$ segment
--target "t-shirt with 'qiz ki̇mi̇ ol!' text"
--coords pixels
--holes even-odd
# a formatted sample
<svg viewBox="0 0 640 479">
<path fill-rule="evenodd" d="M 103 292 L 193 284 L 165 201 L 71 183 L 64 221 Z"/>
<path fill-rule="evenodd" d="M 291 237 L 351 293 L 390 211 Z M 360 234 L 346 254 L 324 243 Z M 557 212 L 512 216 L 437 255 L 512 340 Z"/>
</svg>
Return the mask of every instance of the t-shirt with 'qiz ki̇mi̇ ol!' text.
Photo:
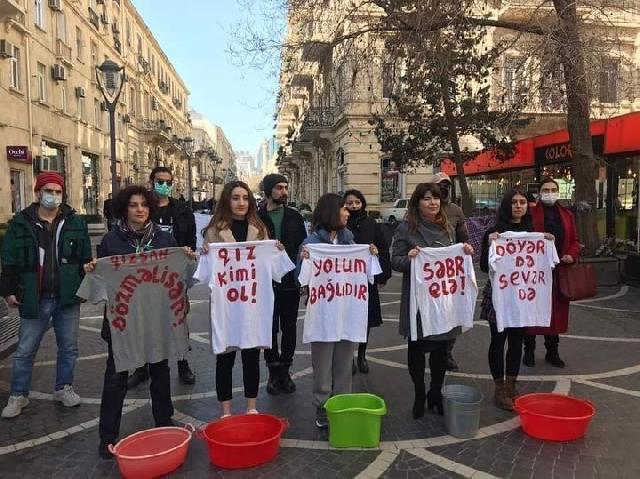
<svg viewBox="0 0 640 479">
<path fill-rule="evenodd" d="M 135 254 L 104 257 L 98 260 L 94 271 L 86 275 L 76 295 L 93 303 L 106 302 L 106 318 L 110 327 L 112 347 L 116 372 L 131 371 L 148 363 L 156 363 L 165 359 L 182 358 L 188 349 L 188 331 L 186 327 L 187 304 L 186 293 L 187 287 L 191 285 L 195 262 L 186 256 L 183 248 L 165 248 Z"/>
</svg>

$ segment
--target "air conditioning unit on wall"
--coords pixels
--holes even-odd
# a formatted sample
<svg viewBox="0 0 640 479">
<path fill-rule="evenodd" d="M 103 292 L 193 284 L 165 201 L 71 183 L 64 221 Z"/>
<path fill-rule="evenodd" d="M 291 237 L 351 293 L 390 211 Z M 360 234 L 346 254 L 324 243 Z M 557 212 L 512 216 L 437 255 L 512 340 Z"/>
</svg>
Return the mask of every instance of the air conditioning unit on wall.
<svg viewBox="0 0 640 479">
<path fill-rule="evenodd" d="M 52 68 L 52 76 L 54 80 L 59 81 L 63 81 L 67 79 L 66 75 L 66 71 L 63 65 L 55 64 Z"/>
<path fill-rule="evenodd" d="M 49 0 L 49 7 L 53 10 L 57 11 L 61 11 L 62 9 L 61 0 Z"/>
<path fill-rule="evenodd" d="M 86 91 L 84 87 L 76 87 L 75 91 L 76 95 L 76 97 L 81 98 L 85 98 L 86 96 Z"/>
<path fill-rule="evenodd" d="M 8 41 L 6 40 L 0 40 L 0 57 L 2 58 L 6 58 L 13 57 L 14 55 L 14 45 Z"/>
</svg>

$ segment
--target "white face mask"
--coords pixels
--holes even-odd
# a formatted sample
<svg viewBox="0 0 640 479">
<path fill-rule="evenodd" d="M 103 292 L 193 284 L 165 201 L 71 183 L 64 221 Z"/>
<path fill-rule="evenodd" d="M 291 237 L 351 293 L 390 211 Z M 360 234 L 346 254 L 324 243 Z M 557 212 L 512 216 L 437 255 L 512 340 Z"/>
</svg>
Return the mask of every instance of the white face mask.
<svg viewBox="0 0 640 479">
<path fill-rule="evenodd" d="M 544 192 L 540 194 L 540 199 L 543 204 L 549 206 L 553 206 L 557 201 L 559 196 L 557 192 Z"/>
<path fill-rule="evenodd" d="M 56 195 L 49 193 L 44 192 L 41 194 L 40 205 L 46 209 L 53 210 L 57 208 L 61 205 L 62 201 L 62 195 Z"/>
</svg>

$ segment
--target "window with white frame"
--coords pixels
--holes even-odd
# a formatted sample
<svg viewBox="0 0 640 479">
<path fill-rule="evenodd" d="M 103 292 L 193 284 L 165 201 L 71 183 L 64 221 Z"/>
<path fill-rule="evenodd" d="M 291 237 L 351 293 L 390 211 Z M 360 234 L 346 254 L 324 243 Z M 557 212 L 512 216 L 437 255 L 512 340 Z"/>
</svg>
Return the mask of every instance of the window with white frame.
<svg viewBox="0 0 640 479">
<path fill-rule="evenodd" d="M 64 43 L 67 44 L 66 20 L 64 12 L 60 11 L 56 13 L 56 37 Z"/>
<path fill-rule="evenodd" d="M 60 82 L 59 89 L 60 87 L 60 108 L 62 112 L 66 113 L 67 111 L 67 98 L 66 83 L 64 82 Z"/>
<path fill-rule="evenodd" d="M 76 57 L 79 61 L 83 62 L 84 60 L 84 45 L 85 47 L 84 40 L 82 30 L 78 27 L 76 27 Z"/>
<path fill-rule="evenodd" d="M 86 117 L 85 104 L 85 98 L 79 97 L 77 99 L 77 118 L 82 121 L 85 121 Z"/>
<path fill-rule="evenodd" d="M 37 84 L 38 100 L 41 102 L 47 102 L 47 68 L 44 64 L 38 63 L 37 66 L 37 71 L 36 78 Z"/>
<path fill-rule="evenodd" d="M 34 4 L 35 24 L 40 28 L 44 29 L 46 25 L 45 22 L 45 11 L 44 0 L 34 0 Z"/>
<path fill-rule="evenodd" d="M 610 58 L 604 57 L 601 61 L 599 76 L 599 101 L 602 103 L 616 103 L 618 100 L 618 87 L 619 65 L 619 61 L 614 58 Z"/>
<path fill-rule="evenodd" d="M 95 82 L 97 80 L 96 75 L 96 68 L 98 65 L 98 53 L 97 48 L 98 50 L 97 44 L 92 41 L 90 45 L 91 65 L 91 72 L 92 78 Z"/>
<path fill-rule="evenodd" d="M 101 120 L 102 114 L 100 102 L 98 99 L 94 99 L 94 124 L 97 128 L 101 128 Z"/>
<path fill-rule="evenodd" d="M 503 94 L 502 101 L 506 104 L 513 104 L 525 100 L 530 92 L 531 82 L 531 73 L 529 70 L 529 62 L 526 58 L 519 56 L 505 56 L 503 64 L 503 73 L 502 77 L 503 85 Z"/>
<path fill-rule="evenodd" d="M 14 46 L 13 55 L 10 59 L 10 85 L 11 87 L 19 90 L 21 87 L 20 62 L 20 49 Z"/>
</svg>

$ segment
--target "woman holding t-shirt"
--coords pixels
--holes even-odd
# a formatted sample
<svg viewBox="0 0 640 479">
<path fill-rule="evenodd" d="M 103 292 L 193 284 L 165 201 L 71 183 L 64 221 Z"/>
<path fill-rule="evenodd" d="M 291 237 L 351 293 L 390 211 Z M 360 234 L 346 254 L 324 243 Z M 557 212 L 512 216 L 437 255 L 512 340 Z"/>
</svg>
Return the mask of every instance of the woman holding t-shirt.
<svg viewBox="0 0 640 479">
<path fill-rule="evenodd" d="M 523 341 L 527 328 L 505 328 L 503 332 L 498 332 L 496 322 L 496 315 L 492 301 L 492 289 L 491 282 L 487 280 L 482 297 L 480 317 L 490 322 L 491 340 L 488 352 L 489 365 L 495 384 L 494 400 L 497 407 L 504 410 L 513 410 L 513 402 L 519 394 L 516 389 L 517 378 L 519 373 Z M 490 244 L 498 238 L 500 234 L 507 231 L 520 232 L 533 231 L 533 224 L 528 205 L 528 199 L 523 190 L 517 188 L 509 191 L 503 196 L 500 206 L 497 212 L 496 225 L 488 230 L 483 237 L 480 263 L 480 267 L 485 273 L 489 272 L 488 260 Z M 504 346 L 508 340 L 508 347 L 505 361 Z M 552 235 L 546 234 L 547 239 L 553 239 Z"/>
<path fill-rule="evenodd" d="M 422 183 L 417 185 L 409 202 L 406 219 L 398 225 L 392 244 L 391 261 L 393 269 L 403 273 L 400 314 L 400 334 L 407 338 L 410 334 L 411 260 L 417 256 L 420 248 L 434 248 L 451 246 L 457 242 L 455 230 L 448 220 L 441 207 L 441 194 L 439 186 L 434 183 Z M 443 415 L 443 406 L 441 390 L 445 378 L 447 362 L 447 343 L 461 333 L 461 327 L 456 327 L 443 334 L 424 336 L 422 332 L 421 321 L 417 319 L 418 339 L 414 341 L 408 340 L 408 366 L 410 375 L 414 384 L 415 396 L 413 408 L 413 418 L 418 419 L 424 416 L 425 399 L 430 410 L 436 409 L 439 414 Z M 429 362 L 431 380 L 429 393 L 425 393 L 425 384 L 424 380 L 426 364 L 425 353 L 430 353 Z M 465 243 L 464 248 L 465 254 L 473 254 L 473 247 Z"/>
<path fill-rule="evenodd" d="M 154 223 L 150 219 L 157 210 L 157 198 L 143 186 L 130 186 L 120 191 L 114 202 L 113 209 L 115 218 L 119 219 L 117 224 L 103 238 L 97 248 L 98 258 L 118 255 L 127 255 L 176 246 L 176 242 L 171 234 L 163 231 Z M 110 328 L 105 316 L 103 321 L 101 335 L 108 345 L 108 354 L 100 406 L 99 431 L 100 440 L 99 454 L 103 459 L 113 458 L 107 447 L 116 443 L 119 435 L 123 405 L 127 392 L 127 371 L 116 373 Z M 166 359 L 156 363 L 149 364 L 149 371 L 151 378 L 150 389 L 153 415 L 156 427 L 174 425 L 171 418 L 174 412 L 171 397 L 169 361 Z M 90 273 L 95 270 L 96 260 L 84 265 L 85 272 Z M 184 254 L 195 259 L 195 254 L 186 246 Z"/>
<path fill-rule="evenodd" d="M 203 233 L 205 238 L 205 244 L 221 242 L 238 242 L 264 240 L 268 239 L 268 233 L 265 226 L 258 216 L 256 202 L 252 193 L 247 184 L 241 181 L 234 181 L 225 185 L 215 211 L 215 215 Z M 222 403 L 223 417 L 231 416 L 232 382 L 232 371 L 236 356 L 236 350 L 216 355 L 216 391 L 218 399 Z M 241 349 L 243 372 L 244 393 L 247 400 L 247 414 L 257 414 L 256 401 L 259 385 L 259 348 Z M 207 253 L 205 245 L 203 253 Z"/>
<path fill-rule="evenodd" d="M 328 427 L 327 415 L 323 405 L 332 395 L 350 393 L 352 389 L 352 378 L 351 367 L 354 353 L 357 343 L 345 340 L 337 342 L 311 342 L 311 348 L 313 375 L 313 403 L 316 408 L 316 426 L 320 428 Z M 308 258 L 309 254 L 303 245 L 324 243 L 328 244 L 347 245 L 354 244 L 353 234 L 346 227 L 350 214 L 345 205 L 345 201 L 340 195 L 329 193 L 322 196 L 318 201 L 312 217 L 312 231 L 302 244 L 301 258 Z M 375 245 L 370 245 L 371 253 L 377 256 L 378 252 Z"/>
</svg>

